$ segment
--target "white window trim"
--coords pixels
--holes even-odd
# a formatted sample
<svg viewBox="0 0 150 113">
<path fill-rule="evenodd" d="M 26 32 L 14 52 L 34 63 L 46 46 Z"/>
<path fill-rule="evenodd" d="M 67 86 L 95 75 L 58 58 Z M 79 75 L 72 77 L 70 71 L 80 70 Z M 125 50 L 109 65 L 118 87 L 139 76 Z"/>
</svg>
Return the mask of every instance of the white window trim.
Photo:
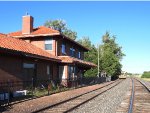
<svg viewBox="0 0 150 113">
<path fill-rule="evenodd" d="M 45 47 L 45 44 L 52 44 L 52 49 L 47 51 L 53 51 L 53 38 L 49 39 L 45 39 L 44 44 Z M 45 48 L 45 50 L 46 50 L 46 49 Z"/>
</svg>

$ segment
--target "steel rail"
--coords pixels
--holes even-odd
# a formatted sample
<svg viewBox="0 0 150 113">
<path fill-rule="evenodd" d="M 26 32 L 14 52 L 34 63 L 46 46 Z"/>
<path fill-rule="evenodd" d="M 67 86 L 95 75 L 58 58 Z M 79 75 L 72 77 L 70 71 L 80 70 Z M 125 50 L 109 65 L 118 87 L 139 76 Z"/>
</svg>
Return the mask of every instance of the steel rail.
<svg viewBox="0 0 150 113">
<path fill-rule="evenodd" d="M 138 80 L 150 93 L 150 90 L 144 81 L 136 78 L 137 82 Z"/>
<path fill-rule="evenodd" d="M 69 109 L 63 113 L 67 113 L 72 111 L 82 105 L 86 103 L 95 98 L 109 90 L 121 83 L 123 81 L 120 81 L 120 82 L 116 84 L 113 86 L 112 86 L 109 88 L 98 94 L 90 98 L 79 104 L 74 107 L 73 107 L 70 109 Z"/>
<path fill-rule="evenodd" d="M 132 113 L 133 109 L 134 96 L 134 89 L 135 91 L 134 86 L 134 81 L 132 77 L 132 90 L 131 94 L 129 107 L 128 112 L 128 113 Z"/>
</svg>

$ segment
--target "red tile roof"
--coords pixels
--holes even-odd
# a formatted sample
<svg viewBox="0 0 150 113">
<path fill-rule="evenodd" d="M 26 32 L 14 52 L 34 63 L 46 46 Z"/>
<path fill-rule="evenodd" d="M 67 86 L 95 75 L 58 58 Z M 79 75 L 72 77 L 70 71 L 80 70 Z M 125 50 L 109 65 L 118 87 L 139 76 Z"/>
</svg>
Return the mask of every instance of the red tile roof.
<svg viewBox="0 0 150 113">
<path fill-rule="evenodd" d="M 25 38 L 30 37 L 31 39 L 31 37 L 46 36 L 53 36 L 60 35 L 61 37 L 66 39 L 72 42 L 81 47 L 87 51 L 89 50 L 89 49 L 85 47 L 73 40 L 60 33 L 60 32 L 51 28 L 45 27 L 46 26 L 41 26 L 37 28 L 34 28 L 33 32 L 32 32 L 29 34 L 22 34 L 22 31 L 14 32 L 8 34 L 8 36 L 11 36 L 15 38 Z"/>
<path fill-rule="evenodd" d="M 8 34 L 10 36 L 17 38 L 23 38 L 31 36 L 31 37 L 34 36 L 34 37 L 37 36 L 45 36 L 56 35 L 60 35 L 60 32 L 56 30 L 43 26 L 39 26 L 41 27 L 35 28 L 32 30 L 34 31 L 29 34 L 22 34 L 22 31 L 13 32 Z"/>
<path fill-rule="evenodd" d="M 0 48 L 11 50 L 25 53 L 33 55 L 37 55 L 39 57 L 45 58 L 49 60 L 52 60 L 61 61 L 59 58 L 53 55 L 52 55 L 49 53 L 33 45 L 22 40 L 13 38 L 4 34 L 1 34 L 0 32 Z"/>
<path fill-rule="evenodd" d="M 94 67 L 98 66 L 93 63 L 82 60 L 68 56 L 59 56 L 59 57 L 62 61 L 64 63 L 75 63 L 85 65 L 86 66 Z"/>
<path fill-rule="evenodd" d="M 9 50 L 21 52 L 29 54 L 38 56 L 44 58 L 46 58 L 48 60 L 52 60 L 59 61 L 63 63 L 75 63 L 83 65 L 92 67 L 96 67 L 96 65 L 90 62 L 85 61 L 75 58 L 68 56 L 60 56 L 58 57 L 51 54 L 47 52 L 46 51 L 39 48 L 35 46 L 20 39 L 16 39 L 4 34 L 1 34 L 0 32 L 0 48 L 7 49 Z"/>
</svg>

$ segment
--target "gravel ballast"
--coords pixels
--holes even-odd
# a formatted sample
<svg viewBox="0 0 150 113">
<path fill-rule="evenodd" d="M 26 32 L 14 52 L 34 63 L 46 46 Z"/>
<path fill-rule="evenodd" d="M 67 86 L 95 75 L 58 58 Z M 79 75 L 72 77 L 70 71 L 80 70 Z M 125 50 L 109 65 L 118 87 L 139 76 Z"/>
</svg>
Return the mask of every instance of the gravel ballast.
<svg viewBox="0 0 150 113">
<path fill-rule="evenodd" d="M 117 108 L 121 103 L 125 95 L 129 89 L 130 84 L 130 80 L 128 77 L 127 79 L 123 81 L 118 85 L 106 92 L 100 95 L 94 99 L 80 106 L 76 109 L 70 112 L 75 113 L 115 113 Z"/>
</svg>

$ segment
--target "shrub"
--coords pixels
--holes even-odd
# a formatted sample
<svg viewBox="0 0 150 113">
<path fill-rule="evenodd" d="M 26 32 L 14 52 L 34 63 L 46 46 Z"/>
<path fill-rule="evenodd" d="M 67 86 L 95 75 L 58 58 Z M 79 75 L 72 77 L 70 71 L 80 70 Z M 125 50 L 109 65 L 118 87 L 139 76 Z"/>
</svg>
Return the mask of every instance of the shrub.
<svg viewBox="0 0 150 113">
<path fill-rule="evenodd" d="M 150 78 L 150 70 L 149 72 L 145 72 L 142 74 L 142 78 Z"/>
</svg>

